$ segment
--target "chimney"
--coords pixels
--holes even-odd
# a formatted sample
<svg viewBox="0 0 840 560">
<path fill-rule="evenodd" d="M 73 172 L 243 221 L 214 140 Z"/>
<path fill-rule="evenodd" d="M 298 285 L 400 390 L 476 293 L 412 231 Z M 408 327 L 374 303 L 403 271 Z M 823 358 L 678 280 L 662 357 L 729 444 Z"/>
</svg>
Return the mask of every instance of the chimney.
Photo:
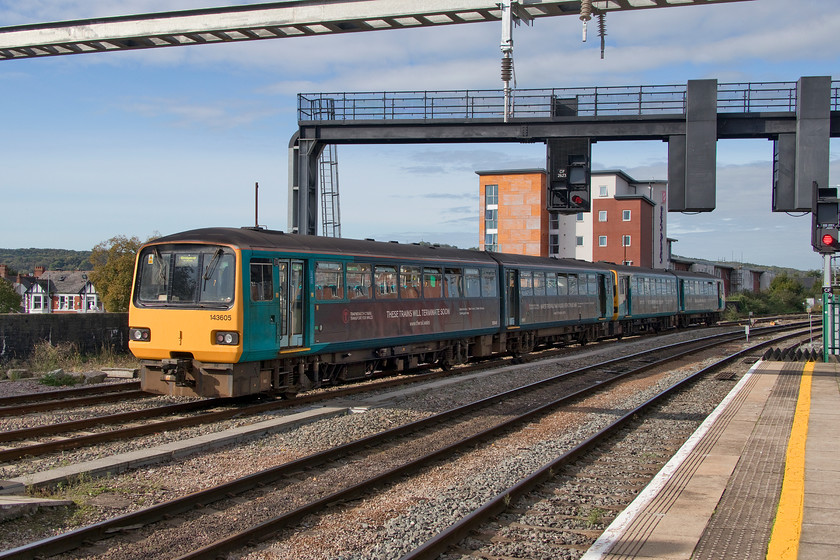
<svg viewBox="0 0 840 560">
<path fill-rule="evenodd" d="M 45 267 L 43 266 L 35 266 L 34 269 L 34 274 L 35 278 L 39 278 L 45 271 Z"/>
</svg>

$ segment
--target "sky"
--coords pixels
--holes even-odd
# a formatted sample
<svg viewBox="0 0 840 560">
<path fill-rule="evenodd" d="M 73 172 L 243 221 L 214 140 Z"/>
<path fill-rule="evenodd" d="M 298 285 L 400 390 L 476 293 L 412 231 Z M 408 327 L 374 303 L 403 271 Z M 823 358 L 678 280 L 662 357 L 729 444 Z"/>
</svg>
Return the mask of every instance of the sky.
<svg viewBox="0 0 840 560">
<path fill-rule="evenodd" d="M 146 238 L 202 227 L 254 225 L 254 183 L 260 184 L 259 223 L 273 229 L 287 230 L 288 200 L 288 142 L 297 129 L 296 95 L 305 92 L 500 89 L 500 22 L 439 27 L 5 61 L 0 63 L 0 247 L 87 249 L 118 235 Z M 717 79 L 719 83 L 795 81 L 802 76 L 840 76 L 840 3 L 835 0 L 756 0 L 744 2 L 611 13 L 607 18 L 606 58 L 602 60 L 595 25 L 590 24 L 589 41 L 581 42 L 581 22 L 574 16 L 543 18 L 514 30 L 517 88 L 532 88 L 682 84 L 692 79 Z M 545 168 L 544 144 L 420 144 L 338 146 L 342 237 L 410 242 L 423 241 L 477 248 L 479 232 L 479 169 Z M 809 269 L 821 269 L 823 260 L 810 248 L 810 217 L 771 212 L 772 142 L 768 140 L 718 141 L 716 210 L 696 215 L 670 213 L 668 237 L 677 239 L 672 252 L 687 257 Z M 0 26 L 230 5 L 260 3 L 223 0 L 0 0 Z M 667 179 L 667 143 L 649 142 L 599 142 L 593 145 L 593 169 L 621 169 L 636 180 Z M 831 140 L 830 185 L 840 185 L 840 143 Z"/>
</svg>

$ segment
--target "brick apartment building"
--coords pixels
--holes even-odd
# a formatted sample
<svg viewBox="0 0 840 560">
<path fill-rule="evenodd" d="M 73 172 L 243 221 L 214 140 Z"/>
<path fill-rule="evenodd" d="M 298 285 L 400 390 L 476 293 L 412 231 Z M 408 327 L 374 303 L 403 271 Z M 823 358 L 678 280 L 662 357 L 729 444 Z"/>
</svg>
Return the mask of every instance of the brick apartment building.
<svg viewBox="0 0 840 560">
<path fill-rule="evenodd" d="M 520 169 L 518 170 L 478 171 L 480 187 L 480 248 L 492 251 L 550 257 L 573 258 L 594 262 L 602 261 L 665 269 L 670 268 L 670 248 L 667 236 L 667 182 L 660 180 L 638 181 L 619 170 L 592 171 L 591 176 L 591 212 L 568 215 L 549 214 L 546 208 L 546 171 L 542 169 Z"/>
</svg>

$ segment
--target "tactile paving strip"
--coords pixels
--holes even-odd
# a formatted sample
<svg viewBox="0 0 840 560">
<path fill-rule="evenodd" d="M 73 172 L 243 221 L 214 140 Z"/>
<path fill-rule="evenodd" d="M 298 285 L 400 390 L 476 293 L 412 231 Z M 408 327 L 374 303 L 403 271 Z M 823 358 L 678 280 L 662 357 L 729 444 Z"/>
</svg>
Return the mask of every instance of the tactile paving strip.
<svg viewBox="0 0 840 560">
<path fill-rule="evenodd" d="M 750 437 L 720 502 L 692 556 L 692 560 L 719 560 L 725 558 L 736 558 L 742 560 L 764 560 L 781 489 L 787 447 L 795 410 L 802 371 L 802 364 L 790 364 L 783 367 L 753 432 Z"/>
</svg>

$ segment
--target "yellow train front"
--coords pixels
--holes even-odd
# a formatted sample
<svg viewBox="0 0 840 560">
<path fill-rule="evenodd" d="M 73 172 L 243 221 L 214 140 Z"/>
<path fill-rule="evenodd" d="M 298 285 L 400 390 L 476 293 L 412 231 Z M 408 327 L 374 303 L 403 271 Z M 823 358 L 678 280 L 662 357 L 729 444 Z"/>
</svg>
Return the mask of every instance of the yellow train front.
<svg viewBox="0 0 840 560">
<path fill-rule="evenodd" d="M 270 376 L 261 373 L 255 363 L 240 363 L 243 356 L 242 334 L 245 319 L 241 268 L 236 264 L 243 262 L 241 249 L 225 242 L 190 241 L 189 237 L 173 240 L 171 236 L 144 246 L 138 254 L 129 312 L 129 349 L 141 362 L 141 381 L 143 389 L 150 392 L 180 396 L 236 396 L 269 390 Z"/>
</svg>

